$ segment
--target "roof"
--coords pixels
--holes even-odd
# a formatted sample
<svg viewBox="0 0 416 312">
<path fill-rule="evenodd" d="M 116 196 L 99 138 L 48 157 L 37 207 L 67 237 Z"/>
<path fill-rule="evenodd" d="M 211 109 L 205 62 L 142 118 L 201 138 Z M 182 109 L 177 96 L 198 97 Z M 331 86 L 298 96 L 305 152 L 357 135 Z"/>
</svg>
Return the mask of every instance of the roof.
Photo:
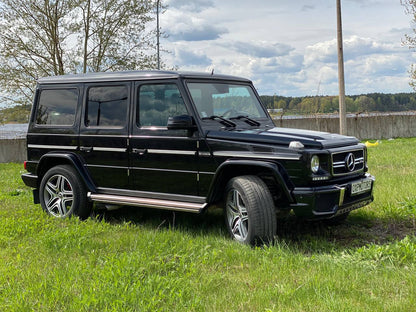
<svg viewBox="0 0 416 312">
<path fill-rule="evenodd" d="M 173 71 L 150 70 L 146 71 L 130 71 L 108 72 L 101 72 L 81 74 L 72 74 L 57 76 L 51 76 L 38 79 L 39 84 L 71 83 L 86 82 L 93 82 L 104 81 L 108 82 L 113 81 L 122 81 L 152 79 L 164 79 L 187 78 L 212 79 L 225 80 L 230 80 L 244 82 L 250 82 L 249 79 L 234 76 L 196 72 L 179 72 Z"/>
</svg>

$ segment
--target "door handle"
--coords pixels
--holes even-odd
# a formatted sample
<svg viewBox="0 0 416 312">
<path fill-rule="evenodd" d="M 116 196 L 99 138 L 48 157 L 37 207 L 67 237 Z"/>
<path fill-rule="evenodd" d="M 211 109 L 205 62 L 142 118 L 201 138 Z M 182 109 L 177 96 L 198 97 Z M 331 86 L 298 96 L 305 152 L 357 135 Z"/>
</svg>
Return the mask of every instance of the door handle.
<svg viewBox="0 0 416 312">
<path fill-rule="evenodd" d="M 81 146 L 80 149 L 80 151 L 85 152 L 87 152 L 88 153 L 93 151 L 93 147 L 89 147 Z"/>
<path fill-rule="evenodd" d="M 133 148 L 132 151 L 132 153 L 137 154 L 139 154 L 141 156 L 145 155 L 148 151 L 147 149 L 141 149 Z"/>
</svg>

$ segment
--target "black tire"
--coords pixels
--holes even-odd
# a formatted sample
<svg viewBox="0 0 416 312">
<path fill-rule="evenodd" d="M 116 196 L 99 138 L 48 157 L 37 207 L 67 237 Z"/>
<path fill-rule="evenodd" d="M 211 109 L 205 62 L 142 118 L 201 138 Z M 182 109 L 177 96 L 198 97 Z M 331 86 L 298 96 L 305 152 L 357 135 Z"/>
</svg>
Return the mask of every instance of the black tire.
<svg viewBox="0 0 416 312">
<path fill-rule="evenodd" d="M 227 228 L 232 238 L 242 243 L 247 244 L 254 245 L 258 243 L 268 243 L 272 241 L 277 229 L 277 221 L 275 209 L 272 197 L 266 184 L 257 176 L 240 176 L 230 180 L 226 187 L 224 202 L 225 204 L 225 219 Z"/>
<path fill-rule="evenodd" d="M 50 168 L 43 177 L 41 181 L 39 193 L 41 205 L 44 211 L 53 216 L 59 218 L 63 218 L 70 217 L 74 215 L 79 217 L 81 220 L 86 218 L 91 214 L 92 205 L 88 200 L 86 195 L 87 191 L 85 185 L 74 168 L 68 165 L 61 165 Z"/>
</svg>

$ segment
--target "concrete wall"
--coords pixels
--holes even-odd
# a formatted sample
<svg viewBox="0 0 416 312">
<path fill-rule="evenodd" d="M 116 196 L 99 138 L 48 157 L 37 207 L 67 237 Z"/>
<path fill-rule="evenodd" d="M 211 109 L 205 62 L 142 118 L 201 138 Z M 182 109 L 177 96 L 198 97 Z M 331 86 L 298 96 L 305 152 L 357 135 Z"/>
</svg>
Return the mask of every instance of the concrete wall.
<svg viewBox="0 0 416 312">
<path fill-rule="evenodd" d="M 360 115 L 347 117 L 347 127 L 348 135 L 354 136 L 362 140 L 369 139 L 384 139 L 402 137 L 416 137 L 416 113 L 402 113 L 400 114 L 377 115 L 371 116 L 364 116 Z M 307 129 L 328 132 L 339 133 L 339 119 L 331 116 L 320 116 L 318 117 L 302 117 L 286 119 L 284 118 L 275 118 L 275 124 L 279 127 Z M 11 162 L 23 162 L 26 158 L 26 139 L 0 139 L 0 163 Z"/>
<path fill-rule="evenodd" d="M 370 139 L 385 139 L 403 137 L 416 137 L 416 113 L 410 113 L 385 114 L 375 115 L 363 115 L 349 116 L 347 119 L 347 135 L 354 136 L 361 140 Z M 310 117 L 303 117 L 286 119 L 284 118 L 275 118 L 274 121 L 277 127 L 296 128 L 328 132 L 339 133 L 339 118 L 331 116 L 312 116 Z"/>
<path fill-rule="evenodd" d="M 26 152 L 26 139 L 3 139 L 1 140 L 0 141 L 0 163 L 17 162 L 17 163 L 22 162 L 27 159 Z"/>
</svg>

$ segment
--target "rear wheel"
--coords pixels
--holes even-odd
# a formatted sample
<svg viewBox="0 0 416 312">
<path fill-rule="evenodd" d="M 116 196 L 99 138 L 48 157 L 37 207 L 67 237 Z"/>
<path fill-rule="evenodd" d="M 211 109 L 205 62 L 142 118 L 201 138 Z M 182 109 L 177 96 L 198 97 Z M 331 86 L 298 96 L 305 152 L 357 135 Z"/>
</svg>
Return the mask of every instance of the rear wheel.
<svg viewBox="0 0 416 312">
<path fill-rule="evenodd" d="M 92 205 L 88 200 L 86 196 L 87 191 L 83 182 L 74 168 L 68 165 L 59 165 L 48 170 L 42 179 L 40 186 L 40 200 L 42 208 L 49 214 L 58 218 L 63 218 L 75 215 L 82 219 L 87 218 L 90 214 Z"/>
<path fill-rule="evenodd" d="M 258 176 L 242 176 L 231 179 L 227 185 L 225 195 L 225 215 L 227 228 L 232 238 L 242 243 L 249 244 L 254 244 L 258 242 L 271 242 L 276 232 L 276 214 L 272 197 L 265 183 Z"/>
</svg>

